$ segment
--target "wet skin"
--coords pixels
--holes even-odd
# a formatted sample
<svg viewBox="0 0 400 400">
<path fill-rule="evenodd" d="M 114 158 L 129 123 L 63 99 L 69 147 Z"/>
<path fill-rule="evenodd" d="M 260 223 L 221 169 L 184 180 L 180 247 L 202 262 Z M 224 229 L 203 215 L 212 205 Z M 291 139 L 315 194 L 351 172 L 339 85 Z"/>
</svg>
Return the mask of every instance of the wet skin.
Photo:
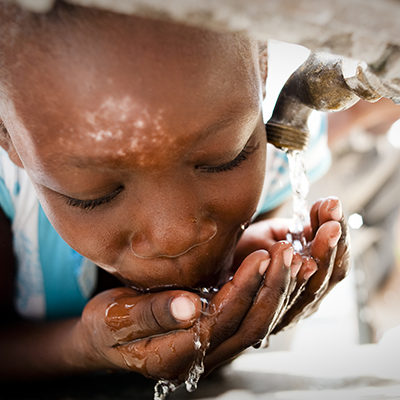
<svg viewBox="0 0 400 400">
<path fill-rule="evenodd" d="M 230 263 L 240 225 L 251 217 L 255 210 L 263 181 L 265 160 L 265 133 L 261 117 L 261 90 L 256 62 L 257 50 L 255 46 L 243 50 L 247 60 L 238 62 L 239 46 L 223 35 L 212 47 L 199 42 L 199 37 L 207 43 L 207 34 L 188 30 L 183 37 L 181 30 L 158 24 L 157 30 L 151 30 L 155 23 L 142 21 L 134 25 L 126 20 L 121 37 L 99 32 L 94 41 L 81 41 L 85 31 L 75 33 L 70 25 L 56 32 L 67 41 L 56 40 L 50 52 L 42 53 L 36 45 L 21 46 L 19 58 L 36 59 L 35 64 L 13 68 L 12 85 L 18 94 L 13 98 L 16 113 L 10 112 L 9 119 L 21 123 L 17 129 L 9 129 L 16 149 L 37 190 L 46 214 L 59 233 L 74 249 L 139 289 L 156 288 L 167 286 L 190 287 L 213 284 L 213 276 Z M 88 210 L 67 204 L 68 198 L 86 200 L 112 196 L 120 187 L 124 188 L 109 202 Z M 213 172 L 213 168 L 232 162 L 247 144 L 249 158 L 232 170 Z M 125 19 L 103 17 L 109 32 L 117 31 Z M 41 43 L 52 33 L 46 32 L 37 41 Z M 73 46 L 74 52 L 68 52 L 68 46 Z"/>
<path fill-rule="evenodd" d="M 0 103 L 0 115 L 8 134 L 3 137 L 2 144 L 16 164 L 25 168 L 35 186 L 42 205 L 51 223 L 71 247 L 130 286 L 104 291 L 88 303 L 81 318 L 71 325 L 71 348 L 67 347 L 69 364 L 89 369 L 109 367 L 128 368 L 154 378 L 184 379 L 194 357 L 193 324 L 200 319 L 203 341 L 210 344 L 205 361 L 207 372 L 228 360 L 277 329 L 281 329 L 317 305 L 321 298 L 347 271 L 347 248 L 339 201 L 335 199 L 321 200 L 311 211 L 313 224 L 307 232 L 312 254 L 296 255 L 286 241 L 287 223 L 264 221 L 250 227 L 237 244 L 242 233 L 240 226 L 254 215 L 264 180 L 266 135 L 261 116 L 262 87 L 257 45 L 235 35 L 213 33 L 167 23 L 75 9 L 78 19 L 50 20 L 28 37 L 18 37 L 12 49 L 5 46 L 4 54 L 8 65 L 10 89 Z M 203 312 L 197 289 L 221 284 L 220 279 L 234 274 L 233 279 L 221 286 L 218 293 L 210 297 L 208 314 Z"/>
</svg>

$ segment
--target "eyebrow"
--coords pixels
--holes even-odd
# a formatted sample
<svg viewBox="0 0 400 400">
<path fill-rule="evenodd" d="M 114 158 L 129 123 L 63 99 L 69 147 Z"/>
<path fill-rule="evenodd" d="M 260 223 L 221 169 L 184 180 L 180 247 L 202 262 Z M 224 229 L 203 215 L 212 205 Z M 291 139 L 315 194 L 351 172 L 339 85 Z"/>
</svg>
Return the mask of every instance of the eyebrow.
<svg viewBox="0 0 400 400">
<path fill-rule="evenodd" d="M 210 125 L 204 129 L 199 130 L 196 135 L 197 139 L 201 139 L 203 138 L 219 131 L 227 127 L 232 124 L 235 120 L 234 116 L 230 114 L 230 116 L 220 119 L 216 122 Z"/>
<path fill-rule="evenodd" d="M 93 167 L 102 167 L 107 170 L 107 164 L 110 164 L 110 160 L 109 156 L 88 157 L 84 157 L 73 155 L 65 155 L 65 153 L 54 153 L 52 158 L 59 162 L 64 159 L 63 164 L 72 164 L 78 168 Z M 237 109 L 235 110 L 231 108 L 225 113 L 229 114 L 208 126 L 197 131 L 195 135 L 198 141 L 200 141 L 207 137 L 220 131 L 225 128 L 229 127 L 232 123 L 236 121 L 241 113 Z M 243 119 L 243 113 L 242 116 Z"/>
</svg>

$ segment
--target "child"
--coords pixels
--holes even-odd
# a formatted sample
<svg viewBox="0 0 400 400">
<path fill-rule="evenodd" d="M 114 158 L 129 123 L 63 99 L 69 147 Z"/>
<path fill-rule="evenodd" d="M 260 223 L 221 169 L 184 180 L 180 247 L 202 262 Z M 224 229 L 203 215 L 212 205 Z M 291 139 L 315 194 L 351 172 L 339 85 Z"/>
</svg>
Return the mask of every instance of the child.
<svg viewBox="0 0 400 400">
<path fill-rule="evenodd" d="M 340 204 L 336 198 L 322 199 L 311 208 L 311 227 L 306 228 L 310 256 L 294 254 L 291 244 L 284 240 L 289 226 L 282 220 L 262 220 L 247 227 L 255 215 L 263 188 L 266 158 L 266 137 L 261 105 L 266 74 L 265 51 L 243 34 L 209 32 L 191 27 L 58 3 L 49 14 L 33 15 L 8 4 L 0 4 L 0 117 L 3 127 L 1 137 L 0 197 L 3 216 L 0 234 L 8 244 L 3 251 L 9 254 L 11 229 L 16 260 L 16 288 L 12 295 L 22 321 L 10 318 L 1 328 L 2 377 L 33 377 L 107 369 L 129 369 L 155 379 L 184 380 L 195 356 L 194 336 L 200 325 L 202 343 L 208 346 L 204 362 L 207 373 L 314 309 L 329 289 L 345 276 L 347 268 L 347 248 Z M 119 279 L 94 297 L 96 265 Z M 3 287 L 13 287 L 12 258 L 2 260 Z M 5 290 L 2 301 L 5 316 L 10 302 Z M 207 312 L 202 312 L 203 296 L 208 298 Z"/>
</svg>

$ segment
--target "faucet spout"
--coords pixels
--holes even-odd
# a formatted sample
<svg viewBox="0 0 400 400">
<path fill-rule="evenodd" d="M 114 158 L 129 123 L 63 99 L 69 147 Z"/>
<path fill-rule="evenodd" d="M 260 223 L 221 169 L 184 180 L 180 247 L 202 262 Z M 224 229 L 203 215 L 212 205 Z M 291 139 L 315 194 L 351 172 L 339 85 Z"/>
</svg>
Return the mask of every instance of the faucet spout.
<svg viewBox="0 0 400 400">
<path fill-rule="evenodd" d="M 291 75 L 282 89 L 275 106 L 272 116 L 266 125 L 268 142 L 274 144 L 277 148 L 292 150 L 302 150 L 306 148 L 309 136 L 308 119 L 313 110 L 326 111 L 330 112 L 343 110 L 349 108 L 362 98 L 373 103 L 382 97 L 375 88 L 379 86 L 379 80 L 368 68 L 366 63 L 327 53 L 311 53 L 305 62 Z"/>
</svg>

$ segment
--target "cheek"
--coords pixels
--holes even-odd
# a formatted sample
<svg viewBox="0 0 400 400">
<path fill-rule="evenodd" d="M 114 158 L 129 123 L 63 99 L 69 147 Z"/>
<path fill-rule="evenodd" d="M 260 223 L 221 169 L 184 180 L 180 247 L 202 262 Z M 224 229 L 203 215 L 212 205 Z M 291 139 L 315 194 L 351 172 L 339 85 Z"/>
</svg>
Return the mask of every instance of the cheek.
<svg viewBox="0 0 400 400">
<path fill-rule="evenodd" d="M 130 206 L 132 202 L 123 201 L 117 206 L 96 210 L 86 211 L 69 207 L 58 196 L 39 187 L 37 191 L 44 210 L 53 226 L 64 240 L 74 249 L 97 264 L 103 266 L 117 265 L 127 256 L 130 246 L 128 242 L 133 228 L 132 221 L 136 220 L 138 209 L 132 210 Z M 261 140 L 259 149 L 236 169 L 225 173 L 209 175 L 195 185 L 200 198 L 202 198 L 202 207 L 208 208 L 218 222 L 221 241 L 215 243 L 216 250 L 221 251 L 236 236 L 239 226 L 250 219 L 255 212 L 262 189 L 265 171 L 265 142 Z"/>
<path fill-rule="evenodd" d="M 44 211 L 52 225 L 67 244 L 79 253 L 89 259 L 98 264 L 104 264 L 111 265 L 115 264 L 126 246 L 124 240 L 127 236 L 118 228 L 117 224 L 111 222 L 116 220 L 113 214 L 98 212 L 93 210 L 88 212 L 78 209 L 72 209 L 68 206 L 59 198 L 42 190 L 38 190 L 39 194 L 39 198 Z"/>
<path fill-rule="evenodd" d="M 239 171 L 228 176 L 229 172 L 224 181 L 223 189 L 219 191 L 219 213 L 227 223 L 236 224 L 240 224 L 251 219 L 256 210 L 263 186 L 265 174 L 265 150 L 260 150 L 254 156 L 247 160 Z"/>
</svg>

